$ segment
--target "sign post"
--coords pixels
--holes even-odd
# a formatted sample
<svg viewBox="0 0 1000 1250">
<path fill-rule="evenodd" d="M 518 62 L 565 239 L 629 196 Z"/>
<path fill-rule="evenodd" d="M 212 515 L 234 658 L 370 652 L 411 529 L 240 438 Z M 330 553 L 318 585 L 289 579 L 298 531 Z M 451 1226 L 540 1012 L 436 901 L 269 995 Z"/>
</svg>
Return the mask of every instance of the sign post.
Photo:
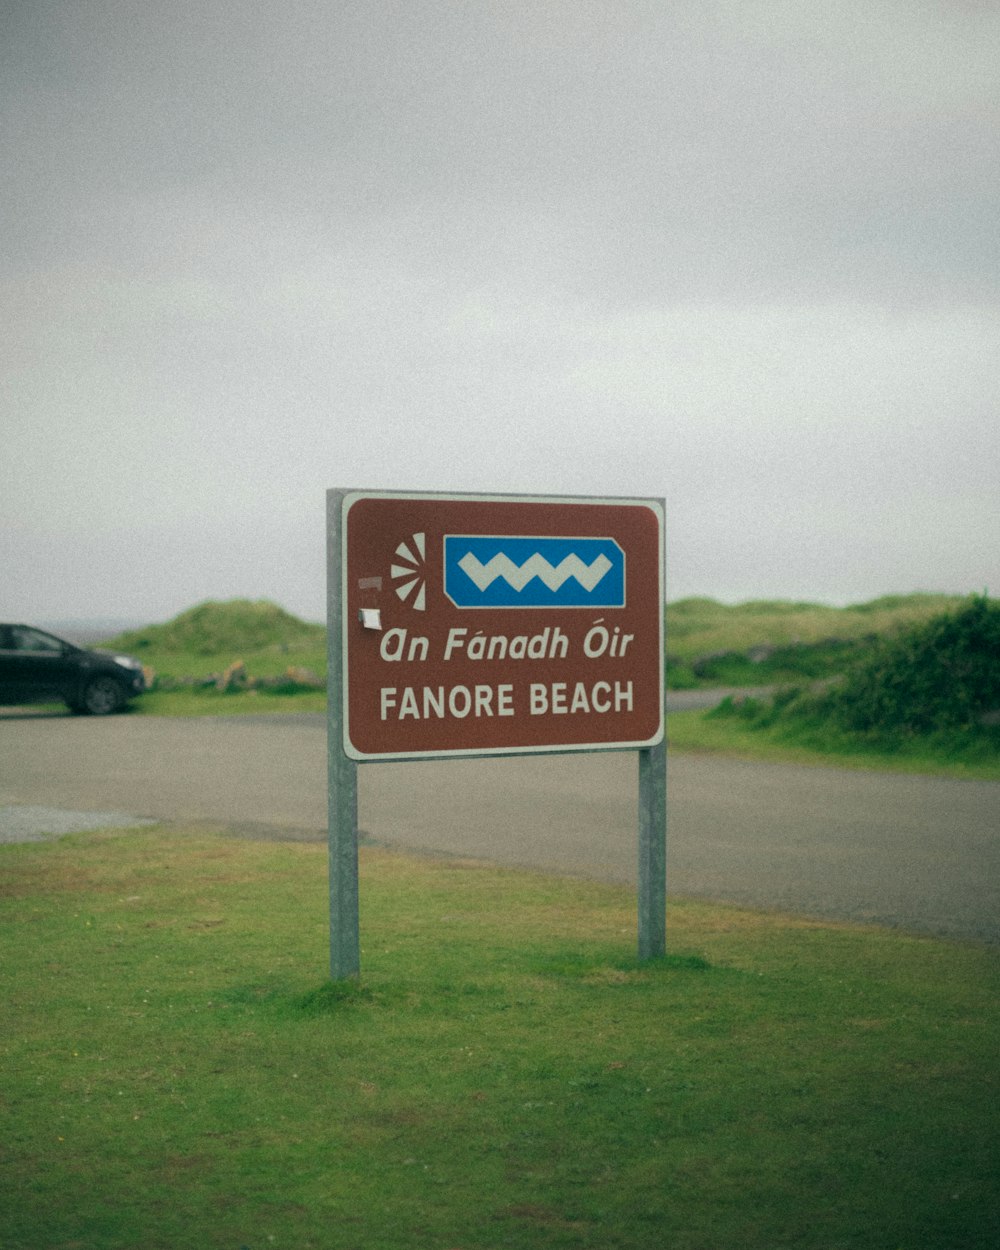
<svg viewBox="0 0 1000 1250">
<path fill-rule="evenodd" d="M 341 696 L 343 657 L 344 585 L 339 573 L 342 530 L 342 519 L 334 491 L 328 493 L 328 578 L 327 585 L 328 607 L 328 803 L 331 978 L 336 981 L 358 976 L 360 971 L 358 888 L 357 765 L 343 750 L 343 704 Z"/>
<path fill-rule="evenodd" d="M 665 952 L 666 888 L 666 743 L 665 736 L 658 745 L 639 750 L 638 847 L 638 956 L 643 961 L 662 956 Z"/>
<path fill-rule="evenodd" d="M 376 761 L 598 750 L 633 750 L 639 752 L 639 954 L 644 960 L 663 953 L 665 942 L 665 813 L 663 507 L 661 500 L 411 494 L 334 490 L 328 492 L 328 584 L 331 967 L 334 980 L 359 974 L 357 896 L 357 764 Z"/>
</svg>

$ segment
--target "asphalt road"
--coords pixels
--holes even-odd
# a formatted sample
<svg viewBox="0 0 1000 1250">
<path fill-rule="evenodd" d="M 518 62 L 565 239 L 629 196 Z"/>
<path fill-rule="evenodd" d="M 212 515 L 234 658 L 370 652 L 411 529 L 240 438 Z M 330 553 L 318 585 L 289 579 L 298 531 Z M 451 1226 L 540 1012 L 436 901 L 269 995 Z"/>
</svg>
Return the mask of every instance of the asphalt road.
<svg viewBox="0 0 1000 1250">
<path fill-rule="evenodd" d="M 822 917 L 871 922 L 936 934 L 1000 943 L 1000 784 L 755 763 L 715 756 L 671 755 L 668 776 L 668 889 L 671 894 L 700 896 Z M 326 732 L 322 716 L 188 720 L 129 716 L 95 719 L 0 709 L 0 804 L 123 812 L 164 821 L 220 824 L 243 836 L 319 838 L 326 826 Z M 637 757 L 631 753 L 365 765 L 359 770 L 359 825 L 370 840 L 410 849 L 474 857 L 628 883 L 635 881 Z"/>
</svg>

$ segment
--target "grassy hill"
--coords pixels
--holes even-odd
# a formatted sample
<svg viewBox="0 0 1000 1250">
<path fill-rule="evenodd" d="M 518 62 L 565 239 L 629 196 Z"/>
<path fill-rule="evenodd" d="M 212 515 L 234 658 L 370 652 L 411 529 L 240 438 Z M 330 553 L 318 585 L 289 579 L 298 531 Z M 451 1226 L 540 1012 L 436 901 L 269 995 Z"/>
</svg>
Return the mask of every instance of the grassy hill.
<svg viewBox="0 0 1000 1250">
<path fill-rule="evenodd" d="M 964 600 L 954 596 L 915 594 L 885 597 L 844 608 L 792 601 L 753 601 L 731 606 L 709 598 L 689 598 L 666 605 L 668 687 L 676 689 L 721 685 L 748 686 L 815 679 L 838 674 L 870 650 L 875 641 L 959 606 Z M 274 677 L 293 665 L 308 668 L 321 675 L 326 671 L 325 627 L 301 620 L 270 601 L 237 600 L 204 602 L 167 622 L 125 632 L 108 644 L 137 655 L 163 679 L 208 677 L 241 660 L 251 676 Z"/>
<path fill-rule="evenodd" d="M 306 623 L 271 602 L 236 599 L 224 602 L 208 601 L 182 613 L 169 622 L 123 633 L 114 641 L 114 645 L 134 652 L 185 653 L 216 657 L 231 652 L 246 651 L 250 652 L 273 648 L 284 650 L 323 643 L 326 634 L 323 626 Z"/>
<path fill-rule="evenodd" d="M 904 766 L 914 771 L 947 770 L 957 775 L 997 778 L 1000 773 L 1000 602 L 972 595 L 957 606 L 877 636 L 858 650 L 845 670 L 828 681 L 785 685 L 768 698 L 728 698 L 712 711 L 685 720 L 671 719 L 671 741 L 686 748 L 736 750 L 779 758 L 802 752 L 843 763 L 849 759 L 872 766 Z"/>
<path fill-rule="evenodd" d="M 745 700 L 739 708 L 730 699 L 715 714 L 736 713 L 767 728 L 782 720 L 837 728 L 876 741 L 892 744 L 915 737 L 957 732 L 970 734 L 989 733 L 1000 718 L 1000 603 L 974 595 L 960 606 L 876 639 L 848 670 L 843 679 L 814 688 L 790 687 L 768 704 Z"/>
<path fill-rule="evenodd" d="M 269 601 L 233 600 L 223 602 L 209 601 L 187 610 L 168 622 L 125 632 L 104 645 L 130 652 L 155 671 L 160 688 L 173 682 L 210 677 L 241 661 L 252 677 L 273 678 L 285 673 L 290 667 L 307 669 L 322 676 L 326 670 L 326 627 L 303 621 Z"/>
<path fill-rule="evenodd" d="M 752 601 L 730 606 L 709 598 L 690 598 L 667 604 L 667 686 L 674 689 L 718 685 L 756 685 L 816 679 L 842 672 L 872 645 L 876 640 L 960 606 L 962 597 L 917 593 L 905 596 L 889 596 L 842 608 L 804 602 L 782 601 Z"/>
<path fill-rule="evenodd" d="M 844 675 L 878 656 L 895 639 L 969 603 L 958 596 L 917 594 L 887 597 L 843 608 L 791 601 L 755 601 L 732 606 L 702 597 L 667 604 L 667 686 L 673 688 L 794 684 L 800 686 Z M 322 625 L 306 623 L 267 601 L 234 600 L 200 604 L 166 623 L 127 632 L 107 644 L 135 654 L 157 673 L 156 687 L 138 703 L 139 713 L 192 716 L 262 711 L 320 712 L 325 708 L 326 632 Z M 920 735 L 902 746 L 894 741 L 891 762 L 881 746 L 873 756 L 870 733 L 859 750 L 858 733 L 836 728 L 826 707 L 806 725 L 784 720 L 784 695 L 776 708 L 769 703 L 731 705 L 718 717 L 690 711 L 671 715 L 670 745 L 678 749 L 717 750 L 814 762 L 820 758 L 872 767 L 898 766 L 917 771 L 940 771 L 942 760 L 961 775 L 997 776 L 998 728 L 977 731 L 973 742 L 953 738 L 926 744 Z M 234 669 L 241 670 L 235 681 L 224 679 Z"/>
</svg>

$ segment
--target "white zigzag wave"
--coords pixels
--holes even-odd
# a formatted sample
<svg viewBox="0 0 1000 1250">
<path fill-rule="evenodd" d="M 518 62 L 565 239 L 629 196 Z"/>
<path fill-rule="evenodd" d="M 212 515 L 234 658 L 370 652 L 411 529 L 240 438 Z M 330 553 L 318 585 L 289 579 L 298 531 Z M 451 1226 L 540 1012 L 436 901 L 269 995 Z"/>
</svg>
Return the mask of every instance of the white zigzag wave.
<svg viewBox="0 0 1000 1250">
<path fill-rule="evenodd" d="M 556 592 L 571 577 L 576 579 L 585 590 L 591 593 L 612 566 L 612 562 L 602 553 L 588 566 L 578 555 L 570 554 L 554 566 L 539 553 L 535 553 L 519 566 L 503 553 L 496 554 L 485 565 L 469 551 L 459 560 L 458 565 L 482 593 L 500 576 L 518 593 L 536 576 L 552 591 Z"/>
</svg>

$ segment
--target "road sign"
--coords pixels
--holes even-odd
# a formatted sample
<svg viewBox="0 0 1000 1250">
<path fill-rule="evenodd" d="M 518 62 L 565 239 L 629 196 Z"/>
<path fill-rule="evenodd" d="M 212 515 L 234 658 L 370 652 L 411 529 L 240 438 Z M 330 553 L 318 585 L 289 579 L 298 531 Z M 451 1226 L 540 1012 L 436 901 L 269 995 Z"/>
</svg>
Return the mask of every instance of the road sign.
<svg viewBox="0 0 1000 1250">
<path fill-rule="evenodd" d="M 340 573 L 344 753 L 355 761 L 467 755 L 651 747 L 663 736 L 663 509 L 657 500 L 398 494 L 354 491 L 339 493 Z"/>
</svg>

